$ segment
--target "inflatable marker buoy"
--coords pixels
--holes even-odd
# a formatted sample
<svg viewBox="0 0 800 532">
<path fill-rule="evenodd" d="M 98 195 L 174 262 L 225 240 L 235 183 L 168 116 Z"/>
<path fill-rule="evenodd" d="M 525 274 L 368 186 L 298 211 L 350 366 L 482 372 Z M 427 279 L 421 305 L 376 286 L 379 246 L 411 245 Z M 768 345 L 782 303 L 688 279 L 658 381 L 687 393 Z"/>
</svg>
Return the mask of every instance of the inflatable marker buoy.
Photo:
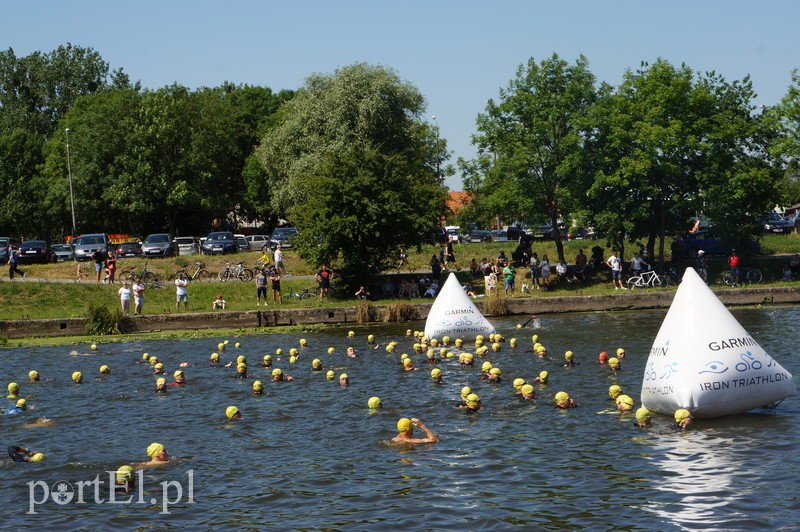
<svg viewBox="0 0 800 532">
<path fill-rule="evenodd" d="M 495 333 L 495 328 L 482 314 L 464 291 L 455 274 L 451 272 L 436 298 L 429 312 L 426 322 L 424 334 L 428 338 L 439 338 L 446 336 L 468 339 L 474 339 L 480 335 L 487 335 Z"/>
</svg>

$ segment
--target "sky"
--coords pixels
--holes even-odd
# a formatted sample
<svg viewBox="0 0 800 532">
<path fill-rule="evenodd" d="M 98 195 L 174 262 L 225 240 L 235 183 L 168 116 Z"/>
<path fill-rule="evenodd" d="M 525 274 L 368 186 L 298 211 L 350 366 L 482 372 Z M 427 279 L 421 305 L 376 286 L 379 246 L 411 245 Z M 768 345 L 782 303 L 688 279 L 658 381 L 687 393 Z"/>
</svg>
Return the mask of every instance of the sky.
<svg viewBox="0 0 800 532">
<path fill-rule="evenodd" d="M 619 85 L 626 70 L 660 58 L 702 72 L 714 70 L 729 82 L 750 76 L 758 96 L 754 105 L 775 105 L 786 94 L 792 70 L 800 67 L 800 3 L 794 0 L 746 1 L 741 0 L 603 1 L 487 1 L 457 0 L 352 1 L 184 0 L 139 0 L 135 2 L 29 0 L 4 3 L 0 27 L 0 47 L 22 57 L 36 51 L 49 52 L 66 43 L 95 49 L 113 70 L 120 68 L 146 88 L 154 89 L 177 83 L 191 88 L 220 86 L 224 81 L 268 87 L 275 90 L 300 88 L 311 73 L 332 73 L 338 68 L 360 62 L 388 67 L 419 90 L 427 102 L 426 119 L 439 125 L 441 137 L 447 141 L 451 159 L 476 157 L 471 141 L 477 117 L 515 75 L 518 66 L 532 58 L 539 62 L 555 53 L 571 64 L 583 54 L 597 80 Z M 447 179 L 450 190 L 462 190 L 460 174 Z"/>
</svg>

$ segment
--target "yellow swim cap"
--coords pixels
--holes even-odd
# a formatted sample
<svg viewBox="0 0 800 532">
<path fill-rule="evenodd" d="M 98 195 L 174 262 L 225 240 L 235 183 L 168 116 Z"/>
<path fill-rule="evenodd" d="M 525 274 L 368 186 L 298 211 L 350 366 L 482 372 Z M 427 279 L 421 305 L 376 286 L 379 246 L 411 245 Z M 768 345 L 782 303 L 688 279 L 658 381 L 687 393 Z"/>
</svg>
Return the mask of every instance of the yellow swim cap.
<svg viewBox="0 0 800 532">
<path fill-rule="evenodd" d="M 517 339 L 515 338 L 511 338 L 509 341 L 510 346 L 512 347 L 516 347 L 517 345 Z"/>
<path fill-rule="evenodd" d="M 691 414 L 688 410 L 684 409 L 677 409 L 674 414 L 674 418 L 677 423 L 679 423 L 688 418 L 691 418 Z"/>
<path fill-rule="evenodd" d="M 151 356 L 149 359 L 149 363 L 154 366 L 157 362 L 158 364 L 158 358 L 155 356 Z"/>
<path fill-rule="evenodd" d="M 164 378 L 159 378 L 156 380 L 156 384 L 158 385 L 162 385 L 166 384 L 166 379 Z"/>
<path fill-rule="evenodd" d="M 455 345 L 456 347 L 460 347 L 463 345 L 463 341 L 461 338 L 457 338 L 455 341 Z"/>
<path fill-rule="evenodd" d="M 184 375 L 184 372 L 181 370 L 176 370 L 173 375 L 176 379 Z"/>
<path fill-rule="evenodd" d="M 34 381 L 39 379 L 39 375 L 38 371 L 34 370 L 33 370 L 29 372 L 29 378 Z"/>
<path fill-rule="evenodd" d="M 533 386 L 529 384 L 526 384 L 521 387 L 521 392 L 523 395 L 527 395 L 532 394 L 534 390 Z"/>
<path fill-rule="evenodd" d="M 484 342 L 485 341 L 476 339 L 475 344 L 476 347 L 482 347 L 484 344 Z"/>
<path fill-rule="evenodd" d="M 462 388 L 461 392 L 461 396 L 465 398 L 466 397 L 472 393 L 471 388 L 467 386 L 466 386 Z"/>
<path fill-rule="evenodd" d="M 609 366 L 612 366 L 619 365 L 619 359 L 615 357 L 611 357 L 613 358 L 609 358 L 608 362 Z"/>
<path fill-rule="evenodd" d="M 329 347 L 327 351 L 329 355 L 335 353 L 335 348 L 333 347 Z"/>
<path fill-rule="evenodd" d="M 477 405 L 477 404 L 480 400 L 479 396 L 477 394 L 471 393 L 466 398 L 466 402 L 467 406 L 471 407 Z"/>
<path fill-rule="evenodd" d="M 494 367 L 490 369 L 489 373 L 492 375 L 496 376 L 500 376 L 502 372 L 501 371 L 499 367 Z"/>
<path fill-rule="evenodd" d="M 292 364 L 296 363 L 297 357 L 295 356 L 290 356 L 289 359 L 289 363 Z"/>
<path fill-rule="evenodd" d="M 72 373 L 72 380 L 76 382 L 80 382 L 82 379 L 82 373 L 78 371 Z"/>
<path fill-rule="evenodd" d="M 254 391 L 263 391 L 263 385 L 262 381 L 258 380 L 257 380 L 253 382 L 253 386 L 252 386 Z"/>
<path fill-rule="evenodd" d="M 397 428 L 398 432 L 403 433 L 410 432 L 412 429 L 412 423 L 410 419 L 406 418 L 401 418 L 397 423 Z"/>
<path fill-rule="evenodd" d="M 265 355 L 263 359 L 263 360 L 267 362 L 272 360 L 272 356 L 270 355 Z"/>
<path fill-rule="evenodd" d="M 482 365 L 481 370 L 485 373 L 491 370 L 493 366 L 492 366 L 491 362 L 487 361 L 485 361 Z"/>
<path fill-rule="evenodd" d="M 394 345 L 390 343 L 389 345 L 388 343 L 385 349 L 387 353 L 393 353 L 395 348 L 395 346 Z"/>
<path fill-rule="evenodd" d="M 442 371 L 438 368 L 434 368 L 431 372 L 431 377 L 435 379 L 436 378 L 440 377 L 442 375 Z"/>
<path fill-rule="evenodd" d="M 46 456 L 42 453 L 36 453 L 27 460 L 30 462 L 40 462 L 44 460 Z"/>
<path fill-rule="evenodd" d="M 501 344 L 496 342 L 492 344 L 492 350 L 495 352 L 499 352 L 501 349 Z"/>
<path fill-rule="evenodd" d="M 403 360 L 403 363 L 404 367 L 408 368 L 413 366 L 413 363 L 410 358 L 407 358 Z"/>
<path fill-rule="evenodd" d="M 623 348 L 618 348 L 616 351 L 617 356 L 621 355 L 619 354 L 624 354 L 625 352 Z"/>
<path fill-rule="evenodd" d="M 242 363 L 241 364 L 237 364 L 237 372 L 241 373 L 246 372 L 247 368 L 247 365 Z"/>
<path fill-rule="evenodd" d="M 149 353 L 145 352 L 142 356 L 142 359 L 146 361 L 149 360 Z"/>
<path fill-rule="evenodd" d="M 334 380 L 335 376 L 335 372 L 332 370 L 328 370 L 326 374 L 327 381 L 328 380 Z"/>
<path fill-rule="evenodd" d="M 546 383 L 548 379 L 549 375 L 550 374 L 546 371 L 541 371 L 539 375 L 539 379 L 541 382 L 542 383 Z"/>
<path fill-rule="evenodd" d="M 219 342 L 217 348 L 218 346 L 218 350 L 223 351 L 225 350 L 225 343 Z"/>
<path fill-rule="evenodd" d="M 536 344 L 538 341 L 538 335 L 532 335 L 532 337 L 531 338 L 533 343 Z"/>
<path fill-rule="evenodd" d="M 154 365 L 154 369 L 159 370 L 163 369 L 164 366 L 162 362 L 161 364 L 160 362 Z"/>
<path fill-rule="evenodd" d="M 620 386 L 616 385 L 611 385 L 608 390 L 608 394 L 612 399 L 616 399 L 622 392 L 622 390 Z"/>
<path fill-rule="evenodd" d="M 558 404 L 564 403 L 569 400 L 569 396 L 566 392 L 562 391 L 561 391 L 555 394 L 555 402 Z"/>
<path fill-rule="evenodd" d="M 228 419 L 232 419 L 239 411 L 238 407 L 234 406 L 228 406 L 225 412 Z"/>
<path fill-rule="evenodd" d="M 408 354 L 404 353 L 400 355 L 400 360 L 403 361 L 409 358 Z"/>
<path fill-rule="evenodd" d="M 305 338 L 301 338 L 299 341 L 299 345 L 302 347 L 304 347 L 307 345 L 307 341 Z"/>
<path fill-rule="evenodd" d="M 275 368 L 274 370 L 273 368 L 272 375 L 273 377 L 276 376 L 282 375 L 282 370 L 279 368 Z"/>
<path fill-rule="evenodd" d="M 240 342 L 236 342 L 235 344 L 235 348 L 239 348 L 241 347 L 241 343 Z"/>
<path fill-rule="evenodd" d="M 339 379 L 341 380 L 345 379 L 349 379 L 348 375 L 346 373 L 342 373 L 341 375 L 340 373 Z"/>
<path fill-rule="evenodd" d="M 275 352 L 276 356 L 281 356 L 282 354 L 283 353 L 281 348 L 277 348 Z"/>
<path fill-rule="evenodd" d="M 217 353 L 215 352 L 211 354 L 210 358 L 212 362 L 218 362 L 220 358 L 220 355 Z"/>
<path fill-rule="evenodd" d="M 448 344 L 450 341 L 451 340 L 449 336 L 443 336 L 442 341 L 443 343 Z"/>
<path fill-rule="evenodd" d="M 293 347 L 294 348 L 290 348 L 289 352 L 290 356 L 296 356 L 298 353 L 299 352 L 298 349 Z"/>
<path fill-rule="evenodd" d="M 110 369 L 109 366 L 105 365 L 102 365 L 99 370 L 101 374 L 108 374 L 110 373 Z"/>
<path fill-rule="evenodd" d="M 348 338 L 352 338 L 355 337 L 355 332 L 351 330 L 347 333 Z"/>
<path fill-rule="evenodd" d="M 239 355 L 237 358 L 237 364 L 246 363 L 246 357 L 243 355 Z"/>
<path fill-rule="evenodd" d="M 368 407 L 372 409 L 374 409 L 380 407 L 381 403 L 380 397 L 374 396 L 368 399 Z"/>
<path fill-rule="evenodd" d="M 224 345 L 228 345 L 229 344 L 229 340 L 224 340 L 223 343 Z"/>
<path fill-rule="evenodd" d="M 636 412 L 635 415 L 637 422 L 642 422 L 650 418 L 650 413 L 648 409 L 644 407 L 639 407 Z"/>
<path fill-rule="evenodd" d="M 374 335 L 370 334 L 367 338 L 369 343 L 373 343 L 375 338 Z"/>
<path fill-rule="evenodd" d="M 312 362 L 312 367 L 315 368 L 321 367 L 321 360 L 319 359 L 314 359 Z"/>
<path fill-rule="evenodd" d="M 570 360 L 573 359 L 573 352 L 571 351 L 566 351 L 565 354 L 565 358 L 566 360 Z"/>
<path fill-rule="evenodd" d="M 515 390 L 520 388 L 521 387 L 525 384 L 525 380 L 521 378 L 515 378 L 513 382 L 513 386 Z"/>
<path fill-rule="evenodd" d="M 483 335 L 477 335 L 475 339 L 477 340 L 475 341 L 481 341 L 481 343 L 485 339 Z"/>
<path fill-rule="evenodd" d="M 134 471 L 132 467 L 128 465 L 122 465 L 116 472 L 116 484 L 126 484 L 132 480 L 134 475 Z"/>
<path fill-rule="evenodd" d="M 430 345 L 433 347 L 434 347 L 438 346 L 438 341 L 436 338 L 432 338 L 430 341 Z"/>
<path fill-rule="evenodd" d="M 15 382 L 11 382 L 13 383 L 9 383 L 7 388 L 9 394 L 13 394 L 18 392 L 19 388 L 19 385 Z"/>
<path fill-rule="evenodd" d="M 634 400 L 628 395 L 620 394 L 616 399 L 616 403 L 619 407 L 619 405 L 623 405 L 624 410 L 631 410 L 634 404 Z"/>
<path fill-rule="evenodd" d="M 165 446 L 159 443 L 155 442 L 150 444 L 147 448 L 147 454 L 151 459 L 165 450 Z"/>
<path fill-rule="evenodd" d="M 26 399 L 22 398 L 20 398 L 16 403 L 16 407 L 26 409 Z"/>
</svg>

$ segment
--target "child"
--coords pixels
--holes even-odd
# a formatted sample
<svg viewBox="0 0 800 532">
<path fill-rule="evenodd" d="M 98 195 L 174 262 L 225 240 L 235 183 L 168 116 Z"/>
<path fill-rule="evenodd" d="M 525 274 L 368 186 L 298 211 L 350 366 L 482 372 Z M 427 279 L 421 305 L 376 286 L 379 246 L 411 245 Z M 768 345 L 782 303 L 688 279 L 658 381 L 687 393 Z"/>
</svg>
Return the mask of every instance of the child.
<svg viewBox="0 0 800 532">
<path fill-rule="evenodd" d="M 212 304 L 212 310 L 222 310 L 226 309 L 226 301 L 224 300 L 222 295 L 217 295 L 216 299 Z"/>
</svg>

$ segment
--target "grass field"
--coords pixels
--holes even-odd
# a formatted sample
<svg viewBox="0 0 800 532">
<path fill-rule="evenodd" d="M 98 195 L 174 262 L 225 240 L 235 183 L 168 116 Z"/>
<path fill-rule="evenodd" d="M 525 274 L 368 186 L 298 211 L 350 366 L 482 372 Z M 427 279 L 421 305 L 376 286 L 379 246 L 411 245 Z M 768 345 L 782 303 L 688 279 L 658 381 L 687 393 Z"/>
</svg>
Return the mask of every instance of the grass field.
<svg viewBox="0 0 800 532">
<path fill-rule="evenodd" d="M 26 319 L 86 317 L 89 305 L 103 305 L 114 309 L 119 303 L 117 293 L 119 285 L 104 285 L 84 281 L 94 279 L 93 263 L 79 263 L 84 282 L 76 283 L 77 271 L 75 262 L 21 266 L 29 278 L 43 279 L 45 282 L 9 282 L 6 276 L 0 284 L 0 319 Z M 194 282 L 189 285 L 190 312 L 208 312 L 215 297 L 220 293 L 228 303 L 228 310 L 257 310 L 255 283 L 235 281 L 223 283 L 216 281 L 203 283 Z M 167 279 L 183 265 L 192 271 L 197 260 L 204 261 L 209 271 L 216 272 L 223 268 L 226 261 L 245 260 L 245 266 L 252 266 L 259 254 L 254 252 L 224 257 L 192 256 L 169 259 L 126 259 L 118 261 L 118 271 L 134 266 L 140 270 L 144 263 L 162 279 Z M 773 255 L 760 258 L 758 265 L 764 273 L 764 283 L 781 283 L 781 270 L 788 260 L 787 254 L 800 253 L 800 235 L 766 235 L 761 243 L 763 252 Z M 283 308 L 314 306 L 320 304 L 314 299 L 299 300 L 286 297 L 287 292 L 316 287 L 315 281 L 308 277 L 317 269 L 302 261 L 294 251 L 286 251 L 285 256 L 286 267 L 292 275 L 282 279 Z M 503 250 L 508 257 L 515 247 L 515 242 L 501 243 L 459 244 L 455 248 L 460 280 L 472 283 L 478 294 L 483 291 L 483 279 L 469 280 L 468 265 L 470 258 L 496 257 Z M 389 271 L 375 278 L 374 285 L 369 287 L 372 294 L 379 294 L 381 282 L 390 275 L 397 286 L 404 277 L 417 280 L 422 272 L 429 272 L 431 255 L 438 254 L 438 246 L 427 246 L 409 253 L 409 267 L 401 272 Z M 523 297 L 546 297 L 569 294 L 580 295 L 604 294 L 610 290 L 609 271 L 602 269 L 591 274 L 585 284 L 559 286 L 550 291 L 539 290 Z M 175 287 L 169 283 L 165 288 L 146 290 L 144 314 L 175 313 Z M 597 243 L 603 247 L 604 241 L 569 241 L 564 243 L 566 259 L 570 264 L 581 247 L 589 254 L 589 249 Z M 554 264 L 557 256 L 554 241 L 536 241 L 532 248 L 541 256 L 546 253 Z M 709 264 L 711 278 L 717 280 L 724 269 L 725 258 L 711 258 Z M 333 301 L 326 301 L 324 305 L 339 306 L 355 304 L 353 294 L 337 294 Z M 518 289 L 529 271 L 521 267 L 518 271 Z"/>
</svg>

